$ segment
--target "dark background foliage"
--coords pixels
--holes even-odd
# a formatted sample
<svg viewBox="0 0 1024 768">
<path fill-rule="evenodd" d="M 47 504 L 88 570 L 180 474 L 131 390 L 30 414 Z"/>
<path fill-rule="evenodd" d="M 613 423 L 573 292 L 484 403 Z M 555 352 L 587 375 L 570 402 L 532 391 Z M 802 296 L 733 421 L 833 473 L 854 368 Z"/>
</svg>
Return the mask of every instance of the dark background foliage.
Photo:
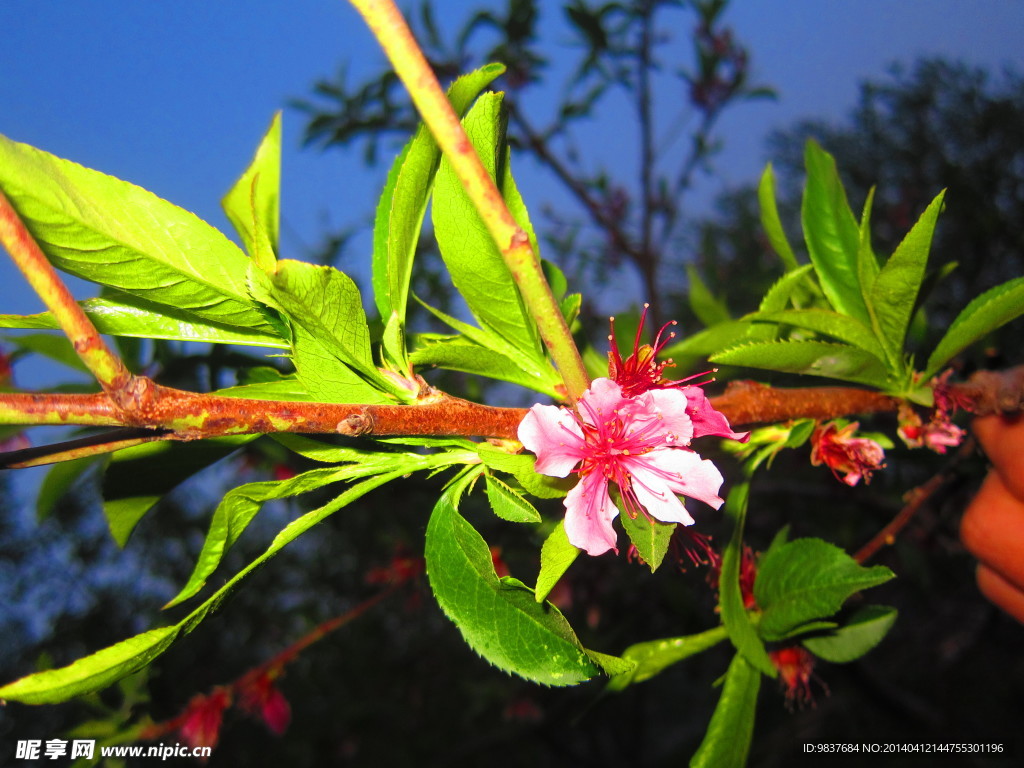
<svg viewBox="0 0 1024 768">
<path fill-rule="evenodd" d="M 658 320 L 678 317 L 689 331 L 700 326 L 682 267 L 689 262 L 734 315 L 750 310 L 781 270 L 760 232 L 753 186 L 722 196 L 713 214 L 697 219 L 686 195 L 695 174 L 713 173 L 717 115 L 770 92 L 747 81 L 747 53 L 720 22 L 721 2 L 696 3 L 689 46 L 654 35 L 660 13 L 678 11 L 673 2 L 570 4 L 568 13 L 581 38 L 580 57 L 547 124 L 519 107 L 521 94 L 545 84 L 545 59 L 536 42 L 534 3 L 514 0 L 500 12 L 478 11 L 449 42 L 424 6 L 418 23 L 439 71 L 446 76 L 495 58 L 509 65 L 510 138 L 518 154 L 531 156 L 552 179 L 552 201 L 535 216 L 550 258 L 563 264 L 588 296 L 583 323 L 598 343 L 605 332 L 598 305 L 611 295 L 624 308 L 647 297 Z M 464 644 L 421 580 L 302 654 L 279 684 L 292 706 L 292 725 L 280 739 L 236 710 L 229 711 L 211 765 L 675 765 L 686 760 L 702 737 L 729 655 L 717 648 L 621 694 L 602 694 L 600 682 L 569 690 L 540 688 L 491 669 Z M 950 188 L 934 251 L 934 266 L 957 260 L 959 267 L 935 287 L 921 344 L 979 291 L 1022 272 L 1024 88 L 1018 75 L 983 73 L 950 61 L 913 62 L 863 86 L 861 100 L 844 124 L 802 123 L 773 136 L 767 149 L 779 175 L 783 220 L 797 225 L 802 143 L 813 135 L 835 155 L 855 209 L 876 183 L 876 249 L 888 253 L 938 189 Z M 791 712 L 769 684 L 762 693 L 751 764 L 792 765 L 803 741 L 1015 741 L 1024 700 L 1022 628 L 982 600 L 973 585 L 973 565 L 956 538 L 958 518 L 984 470 L 984 458 L 961 461 L 952 480 L 878 560 L 901 576 L 871 597 L 898 606 L 901 619 L 883 644 L 860 662 L 818 667 L 814 706 Z M 95 476 L 85 475 L 40 524 L 31 519 L 13 492 L 0 495 L 0 623 L 0 668 L 8 680 L 43 663 L 61 664 L 160 622 L 157 607 L 186 580 L 218 492 L 281 469 L 279 455 L 261 441 L 210 468 L 162 501 L 119 552 L 104 531 Z M 0 715 L 0 739 L 48 738 L 96 717 L 117 725 L 147 714 L 158 721 L 176 716 L 193 696 L 260 663 L 316 625 L 376 593 L 365 577 L 399 551 L 420 552 L 427 513 L 437 496 L 439 481 L 413 480 L 379 490 L 286 549 L 207 623 L 160 659 L 137 688 L 57 707 L 8 706 Z M 762 549 L 781 526 L 855 550 L 899 511 L 903 493 L 924 481 L 949 459 L 896 449 L 871 485 L 848 489 L 808 462 L 805 451 L 783 456 L 754 487 L 748 543 Z M 639 640 L 690 633 L 717 623 L 705 568 L 667 564 L 656 574 L 611 556 L 576 563 L 560 600 L 587 647 L 616 652 Z M 389 157 L 388 137 L 405 137 L 415 121 L 403 95 L 389 74 L 353 86 L 325 79 L 298 107 L 307 113 L 310 145 L 362 148 L 368 163 Z M 637 114 L 639 175 L 623 176 L 591 159 L 591 125 L 621 99 Z M 524 527 L 499 524 L 478 500 L 465 511 L 519 577 L 531 581 L 540 536 Z M 653 95 L 668 76 L 683 85 L 690 101 L 679 139 L 664 155 L 644 137 L 657 115 Z M 247 360 L 177 356 L 174 347 L 148 355 L 175 384 L 203 389 Z M 244 565 L 299 508 L 271 504 L 222 567 L 226 574 Z M 967 365 L 1019 363 L 1019 323 Z M 451 299 L 428 252 L 418 269 L 417 290 L 437 305 Z M 325 234 L 325 260 L 345 258 L 345 232 Z M 644 296 L 624 296 L 615 289 L 624 275 L 635 274 Z M 557 501 L 541 509 L 552 520 L 560 514 Z M 706 530 L 720 540 L 726 531 L 713 522 Z M 984 758 L 965 758 L 960 764 L 988 765 Z"/>
</svg>

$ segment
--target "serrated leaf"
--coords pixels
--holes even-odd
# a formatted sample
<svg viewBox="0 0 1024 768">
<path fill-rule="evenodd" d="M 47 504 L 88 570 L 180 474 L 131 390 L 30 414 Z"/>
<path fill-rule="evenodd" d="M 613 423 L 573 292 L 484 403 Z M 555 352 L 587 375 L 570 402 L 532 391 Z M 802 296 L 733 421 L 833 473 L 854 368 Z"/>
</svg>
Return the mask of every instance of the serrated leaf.
<svg viewBox="0 0 1024 768">
<path fill-rule="evenodd" d="M 774 176 L 772 164 L 768 163 L 761 176 L 758 187 L 758 195 L 761 224 L 773 249 L 782 262 L 787 273 L 799 268 L 795 254 L 789 243 L 780 219 L 777 207 Z"/>
<path fill-rule="evenodd" d="M 242 446 L 256 439 L 260 435 L 236 435 L 199 441 L 189 444 L 167 441 L 154 441 L 120 451 L 109 458 L 103 481 L 104 512 L 113 537 L 119 546 L 124 546 L 137 523 L 162 496 L 199 471 L 224 458 Z"/>
<path fill-rule="evenodd" d="M 879 338 L 897 360 L 901 358 L 905 338 L 921 285 L 926 273 L 927 261 L 938 216 L 943 205 L 944 195 L 943 191 L 930 204 L 879 272 L 871 288 L 870 302 L 879 326 Z"/>
<path fill-rule="evenodd" d="M 930 356 L 923 378 L 927 379 L 935 375 L 950 360 L 971 344 L 1005 324 L 1024 314 L 1024 277 L 1019 277 L 990 289 L 973 300 L 960 312 Z"/>
<path fill-rule="evenodd" d="M 793 629 L 808 623 L 833 616 L 852 594 L 891 580 L 895 574 L 883 566 L 863 567 L 841 549 L 820 539 L 806 538 L 795 540 L 777 548 L 761 559 L 754 588 L 754 596 L 762 612 L 759 630 L 762 638 L 769 641 L 785 638 Z"/>
<path fill-rule="evenodd" d="M 193 570 L 185 586 L 165 605 L 165 609 L 181 603 L 198 593 L 206 583 L 206 579 L 216 570 L 223 556 L 234 544 L 267 501 L 291 497 L 312 491 L 329 484 L 349 478 L 349 474 L 337 468 L 319 468 L 302 473 L 283 481 L 263 481 L 250 483 L 234 488 L 225 495 L 213 513 L 209 529 Z"/>
<path fill-rule="evenodd" d="M 653 573 L 660 565 L 668 549 L 669 543 L 676 528 L 676 523 L 664 523 L 649 517 L 639 512 L 635 518 L 627 513 L 619 516 L 622 525 L 641 558 L 647 565 Z"/>
<path fill-rule="evenodd" d="M 745 320 L 757 322 L 769 322 L 784 325 L 790 325 L 828 336 L 856 347 L 867 352 L 880 360 L 884 360 L 885 352 L 872 330 L 853 318 L 830 310 L 829 309 L 794 309 L 771 312 L 761 311 L 745 316 Z"/>
<path fill-rule="evenodd" d="M 814 375 L 881 387 L 885 386 L 887 379 L 886 365 L 876 356 L 852 346 L 815 341 L 767 341 L 754 342 L 729 349 L 714 355 L 710 360 L 715 363 L 744 366 L 798 374 Z"/>
<path fill-rule="evenodd" d="M 269 271 L 274 268 L 278 246 L 281 153 L 281 112 L 277 111 L 249 166 L 221 201 L 226 215 L 238 232 L 249 254 L 261 269 Z"/>
<path fill-rule="evenodd" d="M 545 540 L 540 552 L 540 568 L 535 589 L 535 599 L 538 603 L 546 600 L 551 591 L 582 551 L 570 543 L 564 528 L 564 520 L 561 520 L 554 528 Z"/>
<path fill-rule="evenodd" d="M 497 478 L 486 474 L 486 492 L 492 511 L 500 518 L 507 521 L 517 523 L 535 523 L 542 521 L 541 515 L 532 504 L 508 485 Z"/>
<path fill-rule="evenodd" d="M 456 625 L 469 645 L 486 660 L 503 670 L 543 684 L 560 686 L 573 685 L 593 677 L 600 671 L 587 655 L 566 620 L 553 605 L 537 603 L 531 590 L 511 584 L 496 577 L 488 545 L 465 519 L 459 516 L 447 492 L 435 506 L 427 527 L 425 555 L 431 588 L 441 608 Z"/>
<path fill-rule="evenodd" d="M 530 358 L 540 360 L 543 356 L 536 327 L 524 304 L 509 270 L 482 220 L 472 204 L 452 166 L 443 158 L 435 178 L 432 212 L 435 234 L 443 258 L 456 288 L 465 299 L 474 316 L 482 326 L 492 330 Z M 505 157 L 501 94 L 483 94 L 462 121 L 470 140 L 485 167 L 499 185 L 506 181 L 504 168 L 498 166 Z M 512 188 L 504 191 L 515 197 Z M 519 222 L 520 226 L 528 226 L 528 222 Z"/>
<path fill-rule="evenodd" d="M 217 396 L 279 401 L 290 401 L 307 402 L 314 399 L 310 394 L 294 376 L 288 376 L 275 380 L 251 383 L 218 390 L 213 393 Z"/>
<path fill-rule="evenodd" d="M 374 228 L 373 267 L 372 277 L 375 303 L 382 319 L 396 315 L 403 326 L 405 317 L 413 261 L 428 198 L 441 153 L 428 129 L 421 127 L 393 164 L 378 206 Z M 448 98 L 457 114 L 462 114 L 483 88 L 506 70 L 502 64 L 489 64 L 456 80 L 448 90 Z"/>
<path fill-rule="evenodd" d="M 806 285 L 807 277 L 813 270 L 813 265 L 808 264 L 798 267 L 782 276 L 768 291 L 763 298 L 759 307 L 759 311 L 770 312 L 781 311 L 786 309 L 796 291 Z"/>
<path fill-rule="evenodd" d="M 123 293 L 120 298 L 97 298 L 78 302 L 100 333 L 113 336 L 281 348 L 288 348 L 287 341 L 267 331 L 251 330 L 210 322 L 173 307 L 152 303 Z M 0 328 L 59 330 L 59 326 L 49 312 L 28 315 L 0 315 Z"/>
<path fill-rule="evenodd" d="M 293 337 L 291 357 L 296 369 L 296 375 L 301 387 L 316 401 L 343 403 L 382 404 L 394 403 L 379 388 L 362 377 L 358 372 L 338 358 L 332 349 L 315 335 L 297 326 L 293 331 Z"/>
<path fill-rule="evenodd" d="M 830 633 L 805 638 L 802 642 L 805 648 L 816 656 L 832 663 L 848 663 L 863 656 L 880 643 L 895 623 L 897 616 L 897 609 L 887 606 L 870 605 L 861 607 L 850 616 L 841 627 Z"/>
<path fill-rule="evenodd" d="M 537 473 L 535 469 L 536 456 L 529 454 L 512 454 L 481 444 L 478 449 L 479 458 L 489 469 L 512 474 L 525 490 L 539 498 L 563 498 L 578 480 L 574 477 L 566 478 L 557 478 Z"/>
<path fill-rule="evenodd" d="M 679 370 L 691 370 L 694 365 L 709 358 L 714 353 L 742 342 L 754 328 L 754 324 L 744 321 L 731 321 L 716 325 L 686 336 L 680 341 L 665 348 L 660 356 L 664 359 L 672 359 L 678 366 Z M 602 358 L 601 369 L 595 373 L 603 376 L 607 375 L 607 358 Z"/>
<path fill-rule="evenodd" d="M 823 291 L 831 305 L 838 311 L 856 318 L 867 325 L 871 322 L 863 299 L 857 265 L 860 238 L 858 224 L 850 208 L 833 158 L 812 140 L 808 140 L 805 150 L 807 177 L 801 211 L 801 219 L 807 248 Z"/>
<path fill-rule="evenodd" d="M 727 638 L 728 635 L 723 625 L 701 633 L 688 636 L 649 641 L 632 645 L 623 652 L 622 657 L 635 663 L 635 667 L 631 672 L 614 677 L 607 686 L 608 690 L 619 691 L 632 684 L 643 682 L 659 674 L 670 666 L 711 648 Z"/>
<path fill-rule="evenodd" d="M 753 733 L 757 700 L 762 675 L 740 654 L 736 654 L 729 666 L 719 701 L 716 707 L 701 745 L 690 761 L 690 768 L 743 768 L 746 764 Z"/>
<path fill-rule="evenodd" d="M 0 186 L 52 263 L 68 273 L 162 305 L 176 307 L 215 323 L 273 333 L 249 297 L 245 281 L 249 258 L 225 236 L 199 218 L 139 187 L 0 136 Z"/>
</svg>

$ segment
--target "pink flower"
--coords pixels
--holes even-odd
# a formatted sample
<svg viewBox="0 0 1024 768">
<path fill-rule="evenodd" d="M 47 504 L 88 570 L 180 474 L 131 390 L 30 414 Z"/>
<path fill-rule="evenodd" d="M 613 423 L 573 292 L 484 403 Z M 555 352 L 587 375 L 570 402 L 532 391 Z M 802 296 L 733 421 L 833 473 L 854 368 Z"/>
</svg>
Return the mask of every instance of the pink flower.
<svg viewBox="0 0 1024 768">
<path fill-rule="evenodd" d="M 679 389 L 655 389 L 631 398 L 624 397 L 622 387 L 611 379 L 597 378 L 579 400 L 578 415 L 556 406 L 535 405 L 520 424 L 518 434 L 521 443 L 537 455 L 536 471 L 561 478 L 576 470 L 582 479 L 565 498 L 565 527 L 570 543 L 594 556 L 615 548 L 617 537 L 611 522 L 620 511 L 609 494 L 609 482 L 616 485 L 626 512 L 634 517 L 641 512 L 666 523 L 694 524 L 693 519 L 675 494 L 683 494 L 702 501 L 718 509 L 724 501 L 717 495 L 723 478 L 715 466 L 687 447 L 694 434 L 694 423 L 687 413 L 688 397 Z"/>
<path fill-rule="evenodd" d="M 245 711 L 262 719 L 270 731 L 279 736 L 285 732 L 290 722 L 291 712 L 289 703 L 274 682 L 275 678 L 280 674 L 280 670 L 268 670 L 251 679 L 247 678 L 242 681 L 240 693 L 240 705 Z"/>
<path fill-rule="evenodd" d="M 817 426 L 811 437 L 811 462 L 815 467 L 823 463 L 831 469 L 836 478 L 850 486 L 854 486 L 862 479 L 868 483 L 873 472 L 884 467 L 884 450 L 876 441 L 868 438 L 858 438 L 852 437 L 859 426 L 859 422 L 852 422 L 840 428 L 836 421 Z"/>
<path fill-rule="evenodd" d="M 675 366 L 671 359 L 659 362 L 656 357 L 675 336 L 674 332 L 664 333 L 675 321 L 666 323 L 657 334 L 653 345 L 639 344 L 649 305 L 645 304 L 640 319 L 632 353 L 624 360 L 621 355 L 614 333 L 614 318 L 611 318 L 612 331 L 609 337 L 609 378 L 619 384 L 624 397 L 635 397 L 651 390 L 668 389 L 678 389 L 684 393 L 687 399 L 687 412 L 693 423 L 693 437 L 718 436 L 743 441 L 748 439 L 750 433 L 739 433 L 732 431 L 726 417 L 712 406 L 700 386 L 684 383 L 714 372 L 708 371 L 678 380 L 671 380 L 663 377 L 664 368 Z"/>
<path fill-rule="evenodd" d="M 182 740 L 193 747 L 215 747 L 218 741 L 224 711 L 231 703 L 230 693 L 226 688 L 218 686 L 207 695 L 198 694 L 192 698 L 181 718 L 179 733 Z"/>
</svg>

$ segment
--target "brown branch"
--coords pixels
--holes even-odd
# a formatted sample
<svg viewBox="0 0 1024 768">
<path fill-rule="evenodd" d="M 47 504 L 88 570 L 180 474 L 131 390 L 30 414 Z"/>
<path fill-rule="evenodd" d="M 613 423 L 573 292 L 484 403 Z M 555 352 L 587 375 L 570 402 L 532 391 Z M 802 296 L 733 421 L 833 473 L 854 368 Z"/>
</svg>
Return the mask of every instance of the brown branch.
<svg viewBox="0 0 1024 768">
<path fill-rule="evenodd" d="M 484 406 L 429 389 L 419 402 L 409 405 L 376 405 L 269 401 L 198 394 L 161 386 L 138 376 L 139 385 L 130 409 L 121 409 L 104 395 L 0 393 L 0 424 L 119 426 L 163 431 L 153 439 L 191 440 L 236 434 L 291 432 L 316 434 L 457 436 L 516 439 L 518 426 L 528 409 Z M 896 411 L 902 400 L 881 393 L 853 387 L 819 387 L 780 389 L 748 381 L 737 381 L 710 401 L 737 429 L 800 418 L 830 419 L 855 414 Z M 947 390 L 954 401 L 976 413 L 988 413 L 990 407 L 1013 405 L 1019 410 L 1024 398 L 1024 366 L 997 373 L 976 374 L 967 383 L 950 385 Z"/>
</svg>

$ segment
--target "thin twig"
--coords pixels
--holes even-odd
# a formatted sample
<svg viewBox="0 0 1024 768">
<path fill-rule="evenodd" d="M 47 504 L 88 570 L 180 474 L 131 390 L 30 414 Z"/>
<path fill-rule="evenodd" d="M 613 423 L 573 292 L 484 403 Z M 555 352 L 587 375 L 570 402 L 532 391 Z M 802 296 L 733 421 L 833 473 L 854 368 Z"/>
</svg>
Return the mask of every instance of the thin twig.
<svg viewBox="0 0 1024 768">
<path fill-rule="evenodd" d="M 951 480 L 960 464 L 975 453 L 977 443 L 972 436 L 964 441 L 944 468 L 925 483 L 909 491 L 904 497 L 908 501 L 894 518 L 853 556 L 858 563 L 863 563 L 877 553 L 882 547 L 892 545 L 898 535 L 914 517 L 930 498 Z"/>
</svg>

